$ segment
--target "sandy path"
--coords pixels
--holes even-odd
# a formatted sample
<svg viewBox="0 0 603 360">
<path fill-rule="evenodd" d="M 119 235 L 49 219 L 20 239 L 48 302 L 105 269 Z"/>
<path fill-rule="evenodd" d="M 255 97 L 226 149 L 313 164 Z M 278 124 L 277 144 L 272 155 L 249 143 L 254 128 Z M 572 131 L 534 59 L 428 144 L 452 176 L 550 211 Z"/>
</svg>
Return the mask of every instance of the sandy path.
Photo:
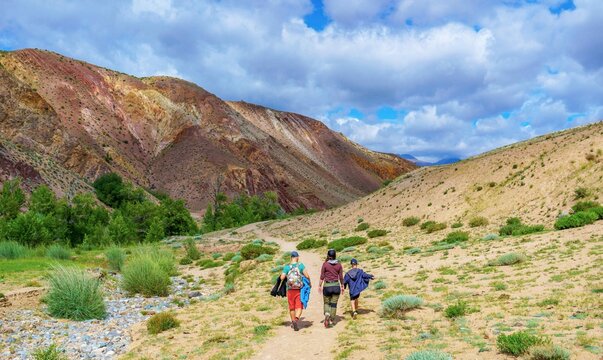
<svg viewBox="0 0 603 360">
<path fill-rule="evenodd" d="M 289 359 L 299 360 L 312 358 L 319 359 L 330 359 L 334 357 L 331 350 L 335 348 L 337 335 L 345 325 L 342 315 L 343 302 L 347 300 L 345 296 L 340 299 L 338 311 L 339 321 L 333 328 L 325 329 L 321 321 L 324 319 L 322 297 L 317 290 L 319 282 L 320 270 L 323 260 L 319 255 L 306 251 L 300 251 L 300 262 L 305 264 L 311 279 L 313 287 L 308 306 L 304 311 L 300 322 L 301 326 L 299 332 L 294 332 L 290 325 L 289 315 L 284 320 L 284 325 L 276 330 L 276 335 L 267 341 L 253 359 L 276 359 L 280 360 Z M 275 238 L 256 227 L 251 230 L 264 240 L 277 242 L 283 251 L 291 251 L 295 249 L 295 243 L 289 242 L 279 238 Z M 282 306 L 286 306 L 286 299 L 283 299 Z"/>
</svg>

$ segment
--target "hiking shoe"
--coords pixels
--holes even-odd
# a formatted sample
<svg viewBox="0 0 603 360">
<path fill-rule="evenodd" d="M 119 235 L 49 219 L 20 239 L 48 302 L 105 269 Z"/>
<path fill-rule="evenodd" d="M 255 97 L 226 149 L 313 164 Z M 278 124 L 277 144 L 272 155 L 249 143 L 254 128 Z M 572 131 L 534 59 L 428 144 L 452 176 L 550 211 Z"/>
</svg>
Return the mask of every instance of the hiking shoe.
<svg viewBox="0 0 603 360">
<path fill-rule="evenodd" d="M 352 315 L 352 319 L 356 319 L 358 314 L 355 310 Z"/>
<path fill-rule="evenodd" d="M 299 321 L 293 321 L 292 325 L 294 330 L 295 331 L 299 331 L 298 322 Z"/>
<path fill-rule="evenodd" d="M 328 314 L 325 315 L 324 324 L 325 328 L 329 328 L 330 324 L 330 315 Z"/>
</svg>

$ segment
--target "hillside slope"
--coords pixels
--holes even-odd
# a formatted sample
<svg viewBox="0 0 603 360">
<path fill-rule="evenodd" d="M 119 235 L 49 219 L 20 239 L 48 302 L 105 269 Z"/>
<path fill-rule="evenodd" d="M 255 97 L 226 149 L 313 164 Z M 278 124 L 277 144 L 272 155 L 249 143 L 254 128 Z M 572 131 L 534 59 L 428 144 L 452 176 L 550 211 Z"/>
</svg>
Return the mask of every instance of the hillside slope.
<svg viewBox="0 0 603 360">
<path fill-rule="evenodd" d="M 46 159 L 43 165 L 24 156 L 20 157 L 23 170 L 11 172 L 34 182 L 48 183 L 59 193 L 70 195 L 103 173 L 114 171 L 143 187 L 166 192 L 174 197 L 185 199 L 192 210 L 205 208 L 217 178 L 223 177 L 223 189 L 230 194 L 245 192 L 253 194 L 271 190 L 279 193 L 282 205 L 288 210 L 299 207 L 322 208 L 346 203 L 377 189 L 385 179 L 390 179 L 415 168 L 413 164 L 396 156 L 373 152 L 359 146 L 315 120 L 296 114 L 282 112 L 244 103 L 226 102 L 196 85 L 182 80 L 166 77 L 137 78 L 45 51 L 30 49 L 0 54 L 0 137 L 7 146 Z M 52 171 L 44 165 L 51 162 L 62 169 Z M 1 180 L 9 176 L 3 172 Z M 70 178 L 70 186 L 63 183 Z"/>
</svg>

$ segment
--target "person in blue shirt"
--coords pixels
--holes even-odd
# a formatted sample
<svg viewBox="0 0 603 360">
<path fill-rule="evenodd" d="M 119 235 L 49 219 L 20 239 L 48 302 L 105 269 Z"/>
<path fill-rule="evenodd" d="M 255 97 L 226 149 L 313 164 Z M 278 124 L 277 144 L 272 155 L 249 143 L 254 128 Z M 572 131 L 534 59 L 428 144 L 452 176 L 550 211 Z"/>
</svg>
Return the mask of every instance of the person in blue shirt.
<svg viewBox="0 0 603 360">
<path fill-rule="evenodd" d="M 302 314 L 303 306 L 301 299 L 301 290 L 304 285 L 304 281 L 303 277 L 306 277 L 308 282 L 307 286 L 311 287 L 310 278 L 304 264 L 299 262 L 299 255 L 297 251 L 291 251 L 291 263 L 285 266 L 280 277 L 282 281 L 286 279 L 287 287 L 287 296 L 292 326 L 295 331 L 299 331 L 298 322 Z"/>
<path fill-rule="evenodd" d="M 352 311 L 352 318 L 356 319 L 357 315 L 357 311 L 359 307 L 359 301 L 360 293 L 366 289 L 369 285 L 369 281 L 374 279 L 374 276 L 363 271 L 362 269 L 358 268 L 358 262 L 354 257 L 350 263 L 352 268 L 345 274 L 344 281 L 344 287 L 349 287 L 349 291 L 351 303 Z"/>
</svg>

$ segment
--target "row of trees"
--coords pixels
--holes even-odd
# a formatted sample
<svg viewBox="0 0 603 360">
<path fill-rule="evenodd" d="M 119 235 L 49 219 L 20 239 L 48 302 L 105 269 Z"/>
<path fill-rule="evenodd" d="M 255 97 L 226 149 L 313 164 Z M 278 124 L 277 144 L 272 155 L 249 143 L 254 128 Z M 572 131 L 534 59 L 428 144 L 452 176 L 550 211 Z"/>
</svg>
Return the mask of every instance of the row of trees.
<svg viewBox="0 0 603 360">
<path fill-rule="evenodd" d="M 199 231 L 183 201 L 163 196 L 159 204 L 149 200 L 141 189 L 134 189 L 131 185 L 126 183 L 116 174 L 102 175 L 94 184 L 97 199 L 93 194 L 79 194 L 69 201 L 63 198 L 58 198 L 45 184 L 37 187 L 28 199 L 20 188 L 20 179 L 5 181 L 0 194 L 0 240 L 12 240 L 28 246 L 34 246 L 61 243 L 72 246 L 102 247 L 113 243 L 122 244 L 146 241 L 151 242 L 157 241 L 166 236 L 191 234 Z M 97 198 L 106 205 L 99 204 Z"/>
</svg>

